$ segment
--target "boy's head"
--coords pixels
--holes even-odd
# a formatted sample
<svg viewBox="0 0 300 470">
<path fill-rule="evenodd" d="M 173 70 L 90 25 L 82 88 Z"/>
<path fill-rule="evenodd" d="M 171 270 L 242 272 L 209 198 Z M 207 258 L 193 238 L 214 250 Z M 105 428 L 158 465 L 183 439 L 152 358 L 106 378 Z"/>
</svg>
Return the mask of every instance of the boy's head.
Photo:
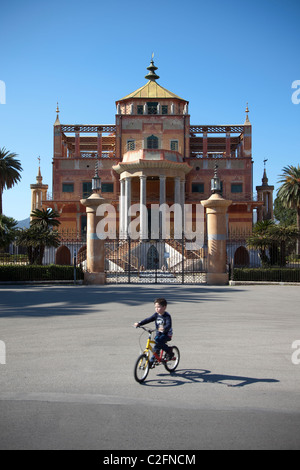
<svg viewBox="0 0 300 470">
<path fill-rule="evenodd" d="M 156 298 L 154 302 L 156 312 L 161 315 L 163 315 L 166 309 L 167 305 L 167 303 L 166 299 L 162 298 Z"/>
<path fill-rule="evenodd" d="M 154 304 L 159 304 L 161 306 L 165 307 L 167 306 L 167 302 L 165 298 L 157 298 L 156 300 L 155 298 Z"/>
</svg>

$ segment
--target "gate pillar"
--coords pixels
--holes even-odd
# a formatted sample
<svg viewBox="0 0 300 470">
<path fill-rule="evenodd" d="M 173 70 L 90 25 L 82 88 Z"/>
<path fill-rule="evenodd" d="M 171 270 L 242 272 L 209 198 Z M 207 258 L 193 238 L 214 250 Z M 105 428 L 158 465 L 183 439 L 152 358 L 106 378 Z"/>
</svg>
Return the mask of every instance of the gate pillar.
<svg viewBox="0 0 300 470">
<path fill-rule="evenodd" d="M 88 198 L 80 201 L 82 205 L 86 206 L 87 220 L 87 270 L 84 274 L 84 284 L 105 284 L 105 248 L 103 239 L 98 238 L 96 231 L 97 223 L 105 216 L 97 216 L 97 209 L 100 205 L 109 202 L 95 192 Z"/>
<path fill-rule="evenodd" d="M 208 259 L 207 284 L 216 285 L 223 285 L 228 284 L 228 274 L 226 271 L 226 243 L 227 235 L 226 212 L 232 201 L 223 199 L 217 192 L 208 199 L 200 202 L 206 209 L 207 230 L 208 248 Z"/>
</svg>

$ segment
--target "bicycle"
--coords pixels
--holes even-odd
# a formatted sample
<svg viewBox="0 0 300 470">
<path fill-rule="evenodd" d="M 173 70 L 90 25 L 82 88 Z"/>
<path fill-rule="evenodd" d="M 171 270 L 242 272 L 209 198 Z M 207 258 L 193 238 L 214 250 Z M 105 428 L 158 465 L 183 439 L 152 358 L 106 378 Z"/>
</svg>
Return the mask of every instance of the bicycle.
<svg viewBox="0 0 300 470">
<path fill-rule="evenodd" d="M 150 368 L 150 362 L 149 364 L 151 353 L 155 356 L 152 368 L 163 364 L 166 370 L 171 373 L 175 371 L 179 363 L 180 359 L 180 352 L 177 346 L 169 346 L 172 348 L 173 356 L 171 359 L 165 351 L 161 350 L 159 355 L 154 351 L 152 346 L 156 343 L 153 338 L 153 333 L 157 330 L 153 329 L 153 330 L 140 326 L 143 330 L 149 333 L 148 339 L 146 345 L 146 347 L 142 354 L 140 354 L 136 361 L 134 368 L 134 377 L 137 382 L 141 383 L 145 380 L 148 375 Z"/>
</svg>

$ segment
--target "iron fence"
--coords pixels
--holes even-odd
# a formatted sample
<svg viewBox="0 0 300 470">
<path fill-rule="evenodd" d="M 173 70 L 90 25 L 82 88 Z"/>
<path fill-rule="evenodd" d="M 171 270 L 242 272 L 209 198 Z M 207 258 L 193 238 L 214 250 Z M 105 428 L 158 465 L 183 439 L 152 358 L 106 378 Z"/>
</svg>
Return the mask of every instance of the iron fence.
<svg viewBox="0 0 300 470">
<path fill-rule="evenodd" d="M 195 250 L 189 250 L 185 239 L 146 240 L 117 239 L 105 241 L 105 270 L 107 283 L 129 283 L 186 284 L 206 284 L 206 277 L 208 260 L 206 239 L 204 246 Z M 288 241 L 283 245 L 281 240 L 279 239 L 263 249 L 254 249 L 249 242 L 252 231 L 242 232 L 236 232 L 229 233 L 227 240 L 227 264 L 230 280 L 237 281 L 299 282 L 300 282 L 300 260 L 296 252 L 296 242 Z M 43 265 L 78 266 L 82 271 L 86 271 L 86 237 L 84 233 L 72 231 L 62 231 L 60 235 L 60 245 L 56 248 L 45 248 L 43 260 Z M 26 249 L 11 243 L 9 253 L 0 253 L 0 265 L 12 265 L 21 267 L 29 264 Z"/>
<path fill-rule="evenodd" d="M 0 253 L 0 281 L 7 281 L 49 280 L 63 280 L 82 279 L 85 265 L 86 253 L 86 239 L 84 234 L 74 231 L 65 231 L 59 232 L 60 245 L 57 248 L 53 247 L 45 247 L 43 255 L 42 266 L 30 265 L 29 258 L 25 247 L 17 245 L 15 242 L 10 245 L 7 253 Z"/>
<path fill-rule="evenodd" d="M 187 250 L 186 240 L 176 240 L 172 239 L 162 240 L 142 240 L 121 239 L 117 240 L 108 240 L 105 244 L 105 261 L 106 283 L 134 283 L 185 284 L 200 284 L 206 282 L 207 250 L 203 248 L 196 250 Z"/>
<path fill-rule="evenodd" d="M 255 281 L 278 282 L 300 282 L 300 257 L 296 253 L 296 241 L 288 239 L 283 241 L 279 236 L 278 239 L 272 239 L 272 242 L 266 243 L 260 247 L 252 248 L 250 240 L 253 235 L 252 231 L 241 232 L 236 231 L 229 234 L 227 241 L 227 261 L 229 273 L 229 278 L 234 281 Z"/>
</svg>

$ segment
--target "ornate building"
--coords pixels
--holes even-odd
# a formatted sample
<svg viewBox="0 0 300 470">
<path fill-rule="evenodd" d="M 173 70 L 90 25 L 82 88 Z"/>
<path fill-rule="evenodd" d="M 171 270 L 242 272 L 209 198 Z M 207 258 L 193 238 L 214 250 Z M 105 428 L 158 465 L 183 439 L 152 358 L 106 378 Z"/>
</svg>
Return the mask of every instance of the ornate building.
<svg viewBox="0 0 300 470">
<path fill-rule="evenodd" d="M 147 82 L 137 90 L 116 101 L 115 124 L 63 124 L 59 121 L 59 107 L 54 125 L 54 143 L 52 195 L 42 201 L 42 206 L 52 208 L 60 212 L 61 228 L 82 231 L 86 230 L 86 209 L 79 201 L 91 193 L 96 160 L 102 185 L 101 194 L 111 202 L 116 209 L 119 235 L 125 236 L 129 222 L 128 210 L 131 204 L 140 204 L 142 212 L 147 207 L 147 214 L 141 214 L 140 238 L 147 238 L 151 215 L 150 206 L 154 204 L 159 205 L 166 203 L 170 206 L 174 203 L 196 205 L 211 195 L 211 180 L 217 163 L 223 197 L 233 201 L 228 210 L 228 229 L 252 229 L 253 210 L 264 204 L 253 196 L 252 165 L 252 127 L 248 117 L 248 106 L 244 124 L 226 125 L 190 125 L 189 102 L 164 88 L 158 82 L 157 68 L 152 59 L 146 77 Z M 34 193 L 32 210 L 37 199 L 36 189 L 32 184 Z"/>
</svg>

